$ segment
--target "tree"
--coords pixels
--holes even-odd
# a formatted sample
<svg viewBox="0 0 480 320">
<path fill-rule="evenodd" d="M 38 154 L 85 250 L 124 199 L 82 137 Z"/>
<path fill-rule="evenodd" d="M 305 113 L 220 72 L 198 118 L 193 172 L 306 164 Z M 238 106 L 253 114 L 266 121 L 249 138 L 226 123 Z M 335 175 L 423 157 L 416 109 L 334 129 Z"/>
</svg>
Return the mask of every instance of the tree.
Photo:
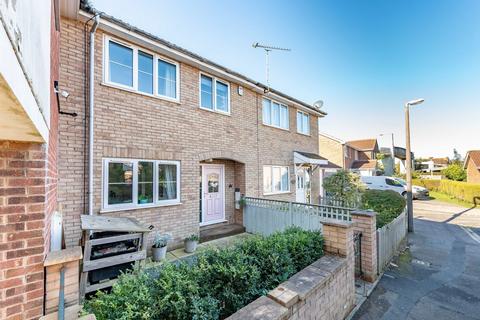
<svg viewBox="0 0 480 320">
<path fill-rule="evenodd" d="M 339 170 L 334 174 L 326 178 L 323 183 L 323 187 L 328 195 L 333 197 L 336 199 L 345 201 L 347 203 L 354 204 L 358 203 L 362 193 L 364 189 L 364 186 L 361 181 L 359 175 L 345 170 Z"/>
<path fill-rule="evenodd" d="M 453 152 L 453 158 L 452 163 L 455 164 L 461 164 L 462 162 L 462 157 L 454 147 Z"/>
<path fill-rule="evenodd" d="M 442 173 L 447 179 L 457 181 L 462 181 L 466 180 L 466 175 L 467 177 L 466 171 L 464 170 L 462 165 L 457 163 L 452 163 L 454 164 L 450 164 L 447 168 L 442 171 Z"/>
</svg>

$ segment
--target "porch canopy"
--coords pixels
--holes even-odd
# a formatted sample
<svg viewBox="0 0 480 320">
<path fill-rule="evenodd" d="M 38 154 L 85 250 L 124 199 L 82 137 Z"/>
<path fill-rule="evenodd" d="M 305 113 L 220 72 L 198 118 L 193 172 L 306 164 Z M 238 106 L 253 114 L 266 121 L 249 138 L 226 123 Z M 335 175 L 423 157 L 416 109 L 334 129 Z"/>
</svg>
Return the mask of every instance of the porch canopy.
<svg viewBox="0 0 480 320">
<path fill-rule="evenodd" d="M 294 151 L 294 164 L 297 165 L 328 165 L 329 161 L 326 159 L 317 154 L 313 153 L 302 152 L 298 151 Z"/>
</svg>

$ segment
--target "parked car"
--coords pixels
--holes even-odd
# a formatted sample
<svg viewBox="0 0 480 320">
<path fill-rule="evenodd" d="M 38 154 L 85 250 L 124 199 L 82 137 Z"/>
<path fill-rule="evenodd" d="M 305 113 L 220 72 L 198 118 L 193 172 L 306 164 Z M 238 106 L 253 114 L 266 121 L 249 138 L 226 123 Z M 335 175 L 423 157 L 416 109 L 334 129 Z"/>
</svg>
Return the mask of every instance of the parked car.
<svg viewBox="0 0 480 320">
<path fill-rule="evenodd" d="M 425 188 L 420 186 L 412 185 L 412 191 L 413 199 L 428 199 L 429 197 L 429 190 Z M 400 178 L 395 178 L 397 177 L 393 178 L 400 183 L 405 187 L 406 187 L 406 181 Z"/>
<path fill-rule="evenodd" d="M 404 185 L 403 185 L 393 177 L 383 176 L 361 176 L 361 181 L 365 184 L 367 189 L 382 190 L 391 190 L 396 192 L 403 196 L 406 196 L 406 191 Z"/>
<path fill-rule="evenodd" d="M 406 181 L 402 179 L 394 177 L 384 176 L 361 176 L 361 181 L 366 185 L 367 189 L 382 190 L 391 190 L 397 192 L 403 196 L 406 196 Z M 425 188 L 418 186 L 412 185 L 412 191 L 413 199 L 425 199 L 429 197 L 429 190 Z"/>
</svg>

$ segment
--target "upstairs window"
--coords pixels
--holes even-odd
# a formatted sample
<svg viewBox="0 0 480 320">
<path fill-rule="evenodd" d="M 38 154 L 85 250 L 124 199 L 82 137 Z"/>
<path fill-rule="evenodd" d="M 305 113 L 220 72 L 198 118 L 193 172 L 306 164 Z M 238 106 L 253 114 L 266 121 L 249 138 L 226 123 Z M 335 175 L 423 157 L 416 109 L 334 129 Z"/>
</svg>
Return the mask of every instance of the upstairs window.
<svg viewBox="0 0 480 320">
<path fill-rule="evenodd" d="M 229 84 L 213 77 L 201 74 L 200 79 L 200 108 L 223 113 L 230 113 L 230 91 Z"/>
<path fill-rule="evenodd" d="M 132 46 L 126 45 L 111 39 L 105 36 L 105 45 L 108 50 L 105 50 L 104 78 L 106 83 L 126 89 L 136 91 L 140 93 L 163 98 L 168 100 L 179 101 L 179 65 L 172 61 L 162 58 L 155 54 L 146 52 L 142 49 Z"/>
<path fill-rule="evenodd" d="M 115 42 L 111 41 L 109 43 L 109 71 L 110 69 L 109 77 L 109 81 L 123 85 L 129 87 L 133 87 L 133 49 Z"/>
<path fill-rule="evenodd" d="M 103 210 L 113 210 L 132 209 L 151 206 L 169 204 L 177 204 L 180 200 L 180 186 L 179 182 L 180 172 L 180 162 L 176 161 L 156 160 L 116 159 L 104 159 L 103 206 Z"/>
<path fill-rule="evenodd" d="M 289 129 L 288 107 L 284 105 L 278 103 L 272 100 L 264 98 L 263 101 L 263 108 L 262 112 L 263 116 L 263 124 L 287 130 Z"/>
<path fill-rule="evenodd" d="M 153 56 L 149 54 L 139 51 L 138 54 L 138 90 L 146 93 L 153 94 Z"/>
<path fill-rule="evenodd" d="M 307 113 L 301 111 L 297 111 L 297 132 L 306 135 L 310 135 L 310 115 Z"/>
<path fill-rule="evenodd" d="M 164 96 L 172 98 L 176 97 L 177 78 L 176 73 L 176 65 L 162 60 L 158 60 L 158 94 Z"/>
</svg>

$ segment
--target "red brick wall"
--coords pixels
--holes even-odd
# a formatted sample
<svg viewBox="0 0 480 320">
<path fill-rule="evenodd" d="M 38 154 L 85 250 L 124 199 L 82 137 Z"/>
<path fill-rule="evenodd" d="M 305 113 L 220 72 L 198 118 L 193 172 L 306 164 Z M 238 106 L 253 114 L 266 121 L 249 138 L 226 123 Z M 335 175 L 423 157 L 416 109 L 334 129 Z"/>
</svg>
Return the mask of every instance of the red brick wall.
<svg viewBox="0 0 480 320">
<path fill-rule="evenodd" d="M 0 302 L 0 319 L 24 319 L 37 318 L 43 313 L 43 263 L 45 251 L 44 227 L 45 209 L 45 145 L 7 141 L 0 141 Z"/>
<path fill-rule="evenodd" d="M 480 172 L 479 170 L 473 162 L 473 161 L 470 160 L 468 163 L 467 168 L 467 182 L 472 183 L 480 183 Z"/>
</svg>

